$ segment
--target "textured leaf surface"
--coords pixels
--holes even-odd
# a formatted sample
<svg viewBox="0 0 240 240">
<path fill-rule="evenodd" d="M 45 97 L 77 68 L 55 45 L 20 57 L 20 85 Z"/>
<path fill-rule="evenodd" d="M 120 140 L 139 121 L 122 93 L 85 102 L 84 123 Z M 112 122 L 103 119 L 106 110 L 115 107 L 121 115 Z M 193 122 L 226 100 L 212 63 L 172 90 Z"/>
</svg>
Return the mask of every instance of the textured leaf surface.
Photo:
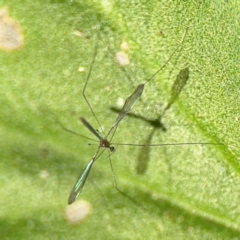
<svg viewBox="0 0 240 240">
<path fill-rule="evenodd" d="M 9 14 L 21 27 L 24 37 L 24 47 L 14 52 L 0 52 L 0 150 L 1 164 L 0 171 L 0 235 L 2 239 L 183 239 L 239 239 L 240 223 L 239 108 L 239 33 L 240 5 L 239 1 L 192 2 L 188 1 L 129 1 L 122 2 L 118 1 L 26 1 L 19 3 L 12 0 L 2 0 L 0 7 L 8 7 Z M 151 148 L 147 171 L 144 175 L 137 174 L 136 165 L 140 149 L 128 146 L 119 146 L 111 157 L 118 186 L 130 199 L 117 192 L 114 188 L 107 154 L 101 156 L 94 165 L 80 198 L 91 202 L 93 212 L 83 223 L 73 227 L 67 223 L 63 216 L 69 194 L 76 179 L 94 154 L 96 145 L 88 146 L 89 141 L 63 131 L 56 118 L 68 128 L 92 138 L 79 120 L 80 116 L 85 117 L 94 127 L 99 128 L 81 94 L 97 41 L 99 48 L 86 95 L 106 133 L 116 118 L 116 114 L 110 111 L 110 106 L 116 106 L 119 98 L 126 99 L 138 84 L 145 82 L 168 58 L 179 43 L 187 27 L 189 28 L 185 41 L 173 59 L 161 73 L 146 85 L 142 98 L 134 107 L 133 112 L 151 118 L 157 118 L 170 96 L 172 84 L 181 69 L 188 67 L 190 72 L 189 81 L 175 104 L 166 113 L 162 120 L 168 131 L 155 130 L 151 143 L 204 142 L 219 142 L 226 146 L 211 146 L 207 145 Z M 130 143 L 144 143 L 153 128 L 146 122 L 126 117 L 120 124 L 113 142 Z M 120 49 L 120 44 L 124 39 L 129 45 L 130 65 L 123 69 L 114 61 L 114 56 Z"/>
</svg>

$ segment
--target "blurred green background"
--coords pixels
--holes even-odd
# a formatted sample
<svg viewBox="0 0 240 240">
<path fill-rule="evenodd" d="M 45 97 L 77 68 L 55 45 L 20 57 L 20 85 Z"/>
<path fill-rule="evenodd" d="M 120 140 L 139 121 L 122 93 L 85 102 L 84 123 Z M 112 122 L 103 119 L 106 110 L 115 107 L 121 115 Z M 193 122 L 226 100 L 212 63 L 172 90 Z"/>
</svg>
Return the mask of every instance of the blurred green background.
<svg viewBox="0 0 240 240">
<path fill-rule="evenodd" d="M 240 5 L 239 1 L 122 1 L 53 1 L 26 1 L 1 0 L 0 7 L 7 7 L 11 18 L 18 22 L 22 29 L 25 41 L 22 48 L 13 52 L 0 52 L 0 191 L 0 239 L 240 239 L 240 216 L 239 115 L 239 69 Z M 56 122 L 56 117 L 68 128 L 92 138 L 91 133 L 78 121 L 81 115 L 97 128 L 99 128 L 81 94 L 93 56 L 95 45 L 100 45 L 86 94 L 105 132 L 110 128 L 117 115 L 109 107 L 116 106 L 119 98 L 126 99 L 138 84 L 143 83 L 164 63 L 179 44 L 187 27 L 189 28 L 184 43 L 164 70 L 147 84 L 142 98 L 134 107 L 133 112 L 151 118 L 158 117 L 169 98 L 172 84 L 181 69 L 188 66 L 190 71 L 190 78 L 178 100 L 162 119 L 167 131 L 155 130 L 152 143 L 204 142 L 219 142 L 226 146 L 172 146 L 151 148 L 150 159 L 145 175 L 138 175 L 136 169 L 139 148 L 121 145 L 112 156 L 114 172 L 119 188 L 134 201 L 117 192 L 113 186 L 112 175 L 107 154 L 101 156 L 94 165 L 80 198 L 88 201 L 92 204 L 92 212 L 84 222 L 74 227 L 65 220 L 64 214 L 69 194 L 77 177 L 93 155 L 97 147 L 88 145 L 89 141 L 65 132 Z M 152 127 L 147 122 L 126 117 L 121 123 L 114 137 L 114 142 L 131 143 L 144 143 Z M 113 60 L 124 39 L 129 45 L 130 64 L 123 69 Z M 86 38 L 77 36 L 76 31 L 85 34 Z M 80 67 L 84 68 L 83 72 L 77 71 Z"/>
</svg>

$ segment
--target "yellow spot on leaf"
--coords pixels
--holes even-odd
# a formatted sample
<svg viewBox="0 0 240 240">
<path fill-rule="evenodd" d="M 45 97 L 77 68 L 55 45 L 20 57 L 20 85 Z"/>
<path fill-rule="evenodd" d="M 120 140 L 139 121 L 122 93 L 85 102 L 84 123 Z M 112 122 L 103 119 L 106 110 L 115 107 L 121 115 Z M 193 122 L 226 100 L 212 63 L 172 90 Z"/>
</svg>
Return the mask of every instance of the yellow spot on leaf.
<svg viewBox="0 0 240 240">
<path fill-rule="evenodd" d="M 4 8 L 0 9 L 0 49 L 4 50 L 5 51 L 11 51 L 19 49 L 21 47 L 22 47 L 24 40 L 23 36 L 22 31 L 18 23 L 14 20 L 10 18 L 8 13 L 8 9 Z"/>
</svg>

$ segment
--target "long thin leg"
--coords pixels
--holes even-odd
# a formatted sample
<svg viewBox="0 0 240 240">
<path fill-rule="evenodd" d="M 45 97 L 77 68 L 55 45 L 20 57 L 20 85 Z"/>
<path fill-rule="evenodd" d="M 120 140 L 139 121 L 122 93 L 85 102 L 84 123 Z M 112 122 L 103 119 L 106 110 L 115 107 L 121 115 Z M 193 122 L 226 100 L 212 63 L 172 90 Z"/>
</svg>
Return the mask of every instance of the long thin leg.
<svg viewBox="0 0 240 240">
<path fill-rule="evenodd" d="M 96 44 L 93 57 L 90 67 L 87 77 L 82 93 L 83 96 L 92 113 L 98 124 L 102 132 L 104 133 L 99 121 L 98 120 L 95 113 L 94 113 L 93 109 L 90 104 L 85 94 L 86 89 L 90 78 L 93 67 L 93 65 L 94 65 L 98 50 L 98 41 L 97 44 Z"/>
<path fill-rule="evenodd" d="M 187 28 L 182 38 L 180 43 L 175 50 L 170 56 L 163 66 L 154 73 L 144 84 L 144 85 L 150 81 L 164 68 L 170 61 L 175 53 L 179 50 L 182 45 L 182 44 L 184 41 L 188 28 Z"/>
<path fill-rule="evenodd" d="M 140 203 L 131 197 L 127 194 L 120 190 L 117 186 L 117 184 L 113 169 L 112 161 L 110 156 L 112 155 L 110 153 L 109 155 L 110 165 L 111 167 L 112 175 L 114 186 L 115 189 L 120 193 L 126 197 L 131 201 L 140 206 L 143 207 L 141 204 L 142 203 Z"/>
<path fill-rule="evenodd" d="M 75 135 L 79 136 L 88 140 L 95 141 L 93 142 L 98 142 L 100 141 L 96 141 L 96 140 L 85 136 L 76 132 L 71 130 L 71 129 L 66 128 L 61 122 L 57 116 L 54 116 L 56 123 L 61 126 L 61 128 L 65 131 Z"/>
<path fill-rule="evenodd" d="M 117 185 L 116 180 L 113 169 L 111 157 L 110 158 L 111 154 L 110 152 L 109 157 L 110 165 L 112 173 L 112 177 L 114 185 L 114 186 L 116 190 L 122 192 L 118 189 Z"/>
</svg>

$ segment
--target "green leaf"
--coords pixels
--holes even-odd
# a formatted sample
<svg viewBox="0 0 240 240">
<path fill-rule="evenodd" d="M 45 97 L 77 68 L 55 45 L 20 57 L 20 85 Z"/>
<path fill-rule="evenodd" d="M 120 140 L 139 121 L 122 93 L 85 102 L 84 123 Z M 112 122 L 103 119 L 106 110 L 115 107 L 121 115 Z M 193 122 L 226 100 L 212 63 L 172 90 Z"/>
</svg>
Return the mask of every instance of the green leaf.
<svg viewBox="0 0 240 240">
<path fill-rule="evenodd" d="M 24 45 L 20 49 L 10 52 L 0 51 L 0 131 L 1 135 L 0 148 L 1 165 L 0 170 L 0 232 L 2 239 L 174 239 L 238 239 L 240 231 L 240 192 L 239 139 L 239 32 L 240 6 L 239 1 L 84 1 L 26 1 L 19 3 L 12 0 L 2 0 L 0 7 L 8 7 L 9 17 L 21 26 L 24 37 Z M 69 194 L 78 176 L 91 159 L 97 148 L 94 142 L 78 137 L 63 130 L 56 120 L 60 121 L 65 127 L 94 139 L 79 121 L 80 115 L 88 120 L 95 128 L 99 127 L 81 94 L 97 43 L 99 47 L 95 63 L 90 77 L 86 95 L 106 134 L 117 117 L 109 108 L 117 106 L 118 98 L 127 99 L 138 84 L 143 83 L 164 64 L 179 44 L 187 27 L 188 31 L 181 48 L 167 66 L 154 79 L 147 83 L 142 97 L 133 108 L 132 112 L 153 119 L 159 116 L 171 95 L 172 85 L 181 69 L 189 67 L 190 78 L 177 100 L 165 114 L 162 120 L 167 132 L 155 129 L 151 143 L 211 142 L 225 145 L 168 146 L 151 148 L 146 173 L 139 175 L 136 168 L 140 148 L 129 146 L 119 146 L 111 158 L 118 187 L 125 195 L 114 189 L 107 151 L 94 164 L 80 198 L 91 202 L 93 211 L 85 221 L 74 227 L 63 218 Z M 113 139 L 114 143 L 144 143 L 153 129 L 147 121 L 125 117 L 120 124 Z M 125 68 L 118 66 L 114 58 L 124 40 L 129 44 L 130 64 Z"/>
</svg>

